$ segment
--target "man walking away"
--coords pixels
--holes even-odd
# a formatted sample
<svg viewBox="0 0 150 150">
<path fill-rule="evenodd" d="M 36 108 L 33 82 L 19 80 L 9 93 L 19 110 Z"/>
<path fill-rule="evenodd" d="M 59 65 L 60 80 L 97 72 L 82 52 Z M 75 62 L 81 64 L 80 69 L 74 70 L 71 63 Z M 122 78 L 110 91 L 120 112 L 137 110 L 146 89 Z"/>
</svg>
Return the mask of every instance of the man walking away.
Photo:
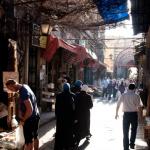
<svg viewBox="0 0 150 150">
<path fill-rule="evenodd" d="M 122 94 L 117 104 L 116 111 L 116 115 L 115 117 L 117 120 L 118 116 L 118 112 L 121 102 L 123 105 L 123 113 L 124 111 L 123 120 L 123 142 L 124 150 L 129 150 L 129 144 L 131 149 L 134 149 L 136 136 L 137 132 L 138 122 L 138 111 L 140 106 L 141 108 L 142 104 L 140 103 L 142 103 L 140 98 L 139 95 L 135 94 L 135 86 L 133 83 L 129 85 L 127 93 Z M 130 141 L 129 140 L 129 130 L 131 124 L 131 132 Z M 130 144 L 128 143 L 130 142 Z"/>
</svg>

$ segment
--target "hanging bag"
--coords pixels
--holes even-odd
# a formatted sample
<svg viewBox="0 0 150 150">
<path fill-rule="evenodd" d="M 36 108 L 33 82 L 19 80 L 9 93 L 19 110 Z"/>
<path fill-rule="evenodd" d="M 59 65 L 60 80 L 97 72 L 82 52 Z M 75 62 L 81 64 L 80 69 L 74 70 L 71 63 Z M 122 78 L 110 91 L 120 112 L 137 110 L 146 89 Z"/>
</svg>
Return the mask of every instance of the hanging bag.
<svg viewBox="0 0 150 150">
<path fill-rule="evenodd" d="M 25 140 L 23 132 L 23 127 L 24 126 L 20 125 L 16 128 L 16 146 L 18 149 L 22 149 L 25 143 Z"/>
</svg>

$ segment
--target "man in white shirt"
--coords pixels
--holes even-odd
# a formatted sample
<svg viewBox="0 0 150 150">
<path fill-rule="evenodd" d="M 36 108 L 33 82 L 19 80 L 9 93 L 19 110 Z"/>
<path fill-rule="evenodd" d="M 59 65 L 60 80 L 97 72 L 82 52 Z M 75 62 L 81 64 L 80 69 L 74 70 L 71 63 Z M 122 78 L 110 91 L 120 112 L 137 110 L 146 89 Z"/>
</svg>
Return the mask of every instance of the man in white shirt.
<svg viewBox="0 0 150 150">
<path fill-rule="evenodd" d="M 123 105 L 122 110 L 124 112 L 123 119 L 123 142 L 124 150 L 129 150 L 129 144 L 131 149 L 134 149 L 136 136 L 137 132 L 138 122 L 138 113 L 139 107 L 143 106 L 139 95 L 135 94 L 135 83 L 134 85 L 133 83 L 129 85 L 128 90 L 126 93 L 122 94 L 118 102 L 117 101 L 116 114 L 115 118 L 117 119 L 118 117 L 118 111 L 122 102 Z M 131 124 L 131 131 L 130 142 L 129 139 L 129 130 Z"/>
</svg>

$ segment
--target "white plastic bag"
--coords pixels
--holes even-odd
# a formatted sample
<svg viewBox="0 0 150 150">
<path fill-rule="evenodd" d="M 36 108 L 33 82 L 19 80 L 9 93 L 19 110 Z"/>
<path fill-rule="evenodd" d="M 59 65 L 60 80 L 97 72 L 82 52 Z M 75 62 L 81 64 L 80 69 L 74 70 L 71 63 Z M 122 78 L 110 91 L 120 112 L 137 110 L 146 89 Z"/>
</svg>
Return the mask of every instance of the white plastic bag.
<svg viewBox="0 0 150 150">
<path fill-rule="evenodd" d="M 16 145 L 18 149 L 20 149 L 24 146 L 25 142 L 25 140 L 23 132 L 23 127 L 24 126 L 20 125 L 16 128 Z"/>
</svg>

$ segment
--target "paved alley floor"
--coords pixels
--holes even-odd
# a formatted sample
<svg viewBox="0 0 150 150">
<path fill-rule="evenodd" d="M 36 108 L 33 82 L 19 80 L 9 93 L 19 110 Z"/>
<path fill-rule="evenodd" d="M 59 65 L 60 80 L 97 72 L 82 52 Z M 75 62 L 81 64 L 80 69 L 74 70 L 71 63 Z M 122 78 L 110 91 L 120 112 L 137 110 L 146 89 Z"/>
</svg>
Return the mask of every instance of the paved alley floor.
<svg viewBox="0 0 150 150">
<path fill-rule="evenodd" d="M 105 101 L 103 101 L 99 99 L 95 99 L 94 106 L 91 111 L 91 130 L 92 136 L 89 142 L 83 140 L 80 142 L 80 146 L 79 149 L 82 150 L 123 150 L 122 141 L 122 114 L 120 110 L 120 117 L 116 121 L 115 117 L 116 103 Z M 40 128 L 40 150 L 53 150 L 54 139 L 55 127 L 55 121 L 52 122 L 47 124 Z M 143 130 L 143 126 L 139 124 L 139 128 L 136 141 L 136 149 L 139 150 L 148 150 L 146 142 L 143 139 L 143 132 L 140 132 Z"/>
</svg>

